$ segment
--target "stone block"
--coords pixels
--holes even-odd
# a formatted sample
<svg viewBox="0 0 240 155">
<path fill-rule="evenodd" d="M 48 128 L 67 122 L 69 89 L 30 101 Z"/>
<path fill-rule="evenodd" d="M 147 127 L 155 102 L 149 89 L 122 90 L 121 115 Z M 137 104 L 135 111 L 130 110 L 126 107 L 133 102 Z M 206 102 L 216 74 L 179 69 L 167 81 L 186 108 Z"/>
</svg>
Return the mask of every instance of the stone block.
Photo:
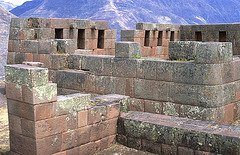
<svg viewBox="0 0 240 155">
<path fill-rule="evenodd" d="M 126 38 L 144 38 L 145 36 L 145 31 L 143 30 L 121 30 L 121 39 Z"/>
<path fill-rule="evenodd" d="M 10 28 L 9 35 L 9 40 L 19 40 L 19 28 Z"/>
<path fill-rule="evenodd" d="M 56 102 L 53 102 L 49 103 L 36 105 L 34 106 L 35 118 L 34 120 L 38 121 L 41 120 L 48 119 L 54 117 L 55 115 Z"/>
<path fill-rule="evenodd" d="M 35 28 L 34 31 L 35 35 L 34 33 L 34 39 L 42 40 L 46 40 L 52 38 L 50 37 L 51 31 L 51 29 L 49 28 Z"/>
<path fill-rule="evenodd" d="M 136 79 L 135 82 L 135 87 L 134 85 L 135 91 L 135 98 L 139 98 L 149 100 L 164 101 L 168 101 L 168 88 L 169 84 L 164 82 L 159 81 L 155 81 L 140 79 Z"/>
<path fill-rule="evenodd" d="M 101 76 L 96 76 L 95 79 L 95 92 L 99 94 L 111 94 L 113 93 L 114 95 L 115 91 L 114 93 L 116 86 L 115 79 L 116 79 L 115 77 Z"/>
<path fill-rule="evenodd" d="M 15 52 L 15 64 L 22 64 L 23 61 L 26 61 L 26 57 L 25 53 L 23 53 Z"/>
<path fill-rule="evenodd" d="M 118 58 L 114 58 L 113 61 L 114 65 L 113 63 L 113 76 L 116 77 L 133 78 L 137 77 L 136 76 L 137 68 L 138 65 L 137 64 L 139 60 L 135 59 L 130 59 Z"/>
<path fill-rule="evenodd" d="M 35 40 L 36 39 L 35 36 L 35 30 L 33 29 L 20 29 L 18 33 L 19 37 L 19 40 Z"/>
<path fill-rule="evenodd" d="M 153 30 L 153 26 L 154 28 L 153 24 L 149 23 L 136 23 L 136 29 L 139 30 Z"/>
<path fill-rule="evenodd" d="M 17 64 L 15 63 L 15 59 L 16 53 L 14 52 L 8 52 L 7 59 L 7 64 Z"/>
<path fill-rule="evenodd" d="M 190 155 L 194 155 L 194 150 L 184 147 L 178 147 L 178 154 L 181 155 L 186 155 L 186 154 Z"/>
<path fill-rule="evenodd" d="M 161 154 L 161 144 L 159 143 L 155 143 L 155 142 L 143 139 L 142 140 L 142 148 L 145 152 L 146 151 L 157 154 Z"/>
<path fill-rule="evenodd" d="M 42 154 L 53 154 L 61 151 L 62 138 L 61 136 L 63 135 L 59 134 L 55 134 L 57 135 L 53 135 L 42 139 L 38 139 L 36 142 L 37 149 L 37 153 Z M 51 146 L 53 147 L 48 147 Z"/>
<path fill-rule="evenodd" d="M 14 132 L 18 134 L 22 134 L 21 122 L 21 118 L 17 116 L 10 114 L 8 114 L 9 126 L 9 130 Z"/>
<path fill-rule="evenodd" d="M 50 69 L 59 70 L 66 69 L 68 66 L 68 62 L 67 60 L 68 56 L 63 54 L 54 54 L 49 56 L 51 56 L 51 60 L 52 68 Z"/>
<path fill-rule="evenodd" d="M 10 143 L 11 151 L 15 152 L 19 154 L 36 154 L 36 143 L 35 139 L 30 138 L 25 136 L 23 136 L 14 132 L 10 132 Z M 19 145 L 20 144 L 22 145 Z"/>
<path fill-rule="evenodd" d="M 94 106 L 96 107 L 91 107 L 93 108 L 89 109 L 88 116 L 88 125 L 94 124 L 100 122 L 104 121 L 106 119 L 107 111 L 106 106 Z"/>
<path fill-rule="evenodd" d="M 128 137 L 127 139 L 127 143 L 128 145 L 127 146 L 131 148 L 134 148 L 140 150 L 142 146 L 141 143 L 141 139 L 139 138 Z"/>
<path fill-rule="evenodd" d="M 9 40 L 8 45 L 8 52 L 19 52 L 19 40 Z"/>
<path fill-rule="evenodd" d="M 87 29 L 91 28 L 91 24 L 89 20 L 81 20 L 77 19 L 73 21 L 75 22 L 72 23 L 73 28 L 80 29 Z"/>
<path fill-rule="evenodd" d="M 86 110 L 90 108 L 91 107 L 90 98 L 90 94 L 85 94 L 75 93 L 77 94 L 73 94 L 62 96 L 58 96 L 57 98 L 57 102 L 56 109 L 57 115 L 60 115 L 72 113 L 73 111 L 77 111 Z"/>
<path fill-rule="evenodd" d="M 19 101 L 23 101 L 22 86 L 11 82 L 6 82 L 6 87 L 5 85 L 6 93 L 6 97 L 9 99 L 11 99 Z"/>
<path fill-rule="evenodd" d="M 96 144 L 93 142 L 91 142 L 80 146 L 79 148 L 79 152 L 77 153 L 82 154 L 84 155 L 85 153 L 86 155 L 89 154 L 87 155 L 94 154 L 96 151 Z"/>
<path fill-rule="evenodd" d="M 57 45 L 57 52 L 62 53 L 74 54 L 75 53 L 75 49 L 76 41 L 71 39 L 56 39 Z"/>
<path fill-rule="evenodd" d="M 117 30 L 115 29 L 108 29 L 104 31 L 104 38 L 107 39 L 115 39 L 116 42 L 117 34 Z"/>
<path fill-rule="evenodd" d="M 176 146 L 172 145 L 173 146 L 170 145 L 162 144 L 162 154 L 167 155 L 177 155 L 178 154 L 177 150 L 178 150 Z"/>
<path fill-rule="evenodd" d="M 67 130 L 67 115 L 62 115 L 64 116 L 60 116 L 48 119 L 35 122 L 35 134 L 34 138 L 36 138 L 38 139 L 46 137 L 60 133 L 68 131 Z"/>
<path fill-rule="evenodd" d="M 144 104 L 145 110 L 145 112 L 158 114 L 162 114 L 163 112 L 163 103 L 161 102 L 154 101 L 148 100 L 144 100 L 145 106 Z"/>
<path fill-rule="evenodd" d="M 173 76 L 175 72 L 174 71 L 175 67 L 175 63 L 170 61 L 160 61 L 157 63 L 156 78 L 157 80 L 162 81 L 172 82 L 173 80 Z"/>
<path fill-rule="evenodd" d="M 115 47 L 115 45 L 116 39 L 104 39 L 104 50 L 105 48 L 112 49 L 110 48 L 114 49 Z"/>
<path fill-rule="evenodd" d="M 159 61 L 151 60 L 144 60 L 140 61 L 140 59 L 138 64 L 137 71 L 137 78 L 145 79 L 150 80 L 156 80 L 157 78 L 157 69 Z"/>
<path fill-rule="evenodd" d="M 57 53 L 57 42 L 53 40 L 50 40 L 46 41 L 39 41 L 38 44 L 39 44 L 38 47 L 39 48 L 38 51 L 39 54 L 52 54 Z"/>
<path fill-rule="evenodd" d="M 168 102 L 164 102 L 162 106 L 163 106 L 162 111 L 163 114 L 169 116 L 179 117 L 180 115 L 180 105 L 178 104 Z"/>
<path fill-rule="evenodd" d="M 69 67 L 68 65 L 69 69 L 75 69 L 80 70 L 81 69 L 82 55 L 76 54 L 72 54 L 68 56 L 70 57 L 68 59 L 69 63 Z"/>
<path fill-rule="evenodd" d="M 30 18 L 26 18 L 25 20 L 27 19 L 27 26 L 30 28 L 50 28 L 50 19 L 45 18 L 31 17 Z"/>
<path fill-rule="evenodd" d="M 131 111 L 143 111 L 141 112 L 145 111 L 145 104 L 144 100 L 140 99 L 130 98 L 128 104 L 130 112 Z"/>
<path fill-rule="evenodd" d="M 172 60 L 176 60 L 184 58 L 184 59 L 191 60 L 195 60 L 196 58 L 196 47 L 198 46 L 199 42 L 185 41 L 177 41 L 171 42 L 170 40 L 169 45 L 169 58 Z"/>
<path fill-rule="evenodd" d="M 47 103 L 52 102 L 57 100 L 57 85 L 53 83 L 49 83 L 48 85 L 35 87 L 30 87 L 24 86 L 22 87 L 23 101 L 26 103 L 32 104 L 36 104 Z"/>
<path fill-rule="evenodd" d="M 24 53 L 38 53 L 38 49 L 39 47 L 38 48 L 38 44 L 39 46 L 38 41 L 28 40 L 23 40 L 19 42 L 19 52 Z"/>
<path fill-rule="evenodd" d="M 173 82 L 180 83 L 190 84 L 207 85 L 219 85 L 223 83 L 224 78 L 221 71 L 222 70 L 222 66 L 219 64 L 197 64 L 190 62 L 175 62 L 173 76 Z"/>
<path fill-rule="evenodd" d="M 51 18 L 50 20 L 51 26 L 49 26 L 53 29 L 59 28 L 62 29 L 69 29 L 70 28 L 70 24 L 73 23 L 74 20 L 73 19 L 69 19 L 55 18 Z"/>
<path fill-rule="evenodd" d="M 34 87 L 47 85 L 48 81 L 48 70 L 44 68 L 39 68 L 34 66 L 30 66 L 22 65 L 18 64 L 20 65 L 7 65 L 5 68 L 6 78 L 6 82 L 11 82 L 20 85 L 22 85 L 30 87 Z"/>
<path fill-rule="evenodd" d="M 85 111 L 79 111 L 78 114 L 78 125 L 79 129 L 81 127 L 87 126 L 88 122 L 88 110 L 83 110 Z"/>
<path fill-rule="evenodd" d="M 136 56 L 141 56 L 141 48 L 140 43 L 132 42 L 116 42 L 115 47 L 115 57 L 118 58 L 132 58 Z"/>
<path fill-rule="evenodd" d="M 232 54 L 233 56 L 232 49 L 232 44 L 230 43 L 214 43 L 208 42 L 210 43 L 200 43 L 196 48 L 196 63 L 201 64 L 203 63 L 208 64 L 225 63 L 233 61 L 233 59 Z"/>
<path fill-rule="evenodd" d="M 108 29 L 108 21 L 91 21 L 93 27 L 95 24 L 95 29 L 101 30 L 105 30 Z"/>
</svg>

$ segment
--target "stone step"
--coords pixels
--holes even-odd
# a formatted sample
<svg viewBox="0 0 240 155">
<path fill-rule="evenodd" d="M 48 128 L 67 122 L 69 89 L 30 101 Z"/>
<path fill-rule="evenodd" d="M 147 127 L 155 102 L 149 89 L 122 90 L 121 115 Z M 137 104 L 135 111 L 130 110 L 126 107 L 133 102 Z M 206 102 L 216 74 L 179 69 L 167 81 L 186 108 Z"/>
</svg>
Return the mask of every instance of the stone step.
<svg viewBox="0 0 240 155">
<path fill-rule="evenodd" d="M 186 154 L 205 154 L 202 152 L 229 155 L 236 155 L 240 154 L 240 127 L 238 126 L 213 123 L 205 121 L 193 120 L 185 118 L 180 118 L 148 113 L 142 112 L 130 111 L 129 113 L 125 113 L 121 115 L 118 125 L 118 141 L 122 144 L 138 149 L 142 149 L 150 152 L 160 154 L 166 152 L 170 152 L 181 155 L 184 151 Z"/>
</svg>

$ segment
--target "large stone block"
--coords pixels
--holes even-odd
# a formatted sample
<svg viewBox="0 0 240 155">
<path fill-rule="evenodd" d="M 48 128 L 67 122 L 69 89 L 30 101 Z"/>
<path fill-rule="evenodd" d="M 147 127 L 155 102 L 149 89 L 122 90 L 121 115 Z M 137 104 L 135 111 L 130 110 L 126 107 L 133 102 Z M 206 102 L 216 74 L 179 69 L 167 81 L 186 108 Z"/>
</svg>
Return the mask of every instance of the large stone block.
<svg viewBox="0 0 240 155">
<path fill-rule="evenodd" d="M 175 62 L 173 76 L 173 82 L 180 83 L 190 84 L 207 85 L 218 85 L 223 83 L 223 78 L 221 70 L 222 70 L 222 66 L 219 64 L 197 64 L 190 62 Z"/>
<path fill-rule="evenodd" d="M 38 44 L 39 44 L 38 47 L 39 48 L 38 51 L 39 54 L 52 54 L 57 53 L 57 42 L 53 40 L 50 40 L 46 41 L 39 41 Z"/>
<path fill-rule="evenodd" d="M 116 42 L 115 47 L 115 57 L 118 58 L 132 58 L 136 56 L 141 56 L 141 47 L 140 43 L 132 42 Z"/>
<path fill-rule="evenodd" d="M 19 42 L 19 51 L 22 53 L 38 53 L 38 41 L 28 40 L 23 40 Z"/>
<path fill-rule="evenodd" d="M 91 108 L 90 96 L 92 95 L 88 94 L 85 94 L 75 93 L 77 94 L 72 94 L 63 96 L 59 96 L 57 97 L 56 114 L 58 115 L 62 115 L 66 114 L 73 113 L 73 111 L 79 111 L 86 110 L 90 108 Z"/>
<path fill-rule="evenodd" d="M 239 154 L 239 146 L 240 140 L 237 132 L 239 129 L 238 127 L 231 125 L 215 124 L 208 122 L 191 120 L 189 119 L 169 117 L 170 116 L 163 116 L 158 114 L 154 114 L 138 112 L 129 112 L 129 113 L 121 117 L 124 125 L 123 128 L 125 131 L 125 136 L 130 136 L 136 138 L 141 138 L 149 140 L 154 142 L 161 143 L 169 145 L 182 146 L 195 150 L 199 150 L 209 152 L 213 152 L 217 154 L 231 154 L 235 155 Z M 169 136 L 169 134 L 173 135 L 175 136 Z"/>
<path fill-rule="evenodd" d="M 51 29 L 49 28 L 35 28 L 34 31 L 35 31 L 34 38 L 35 39 L 44 40 L 52 38 L 51 37 Z"/>
<path fill-rule="evenodd" d="M 66 69 L 68 66 L 68 62 L 67 60 L 68 56 L 63 54 L 54 54 L 56 55 L 51 55 L 52 67 L 51 69 L 57 70 Z"/>
<path fill-rule="evenodd" d="M 135 87 L 134 85 L 135 91 L 135 98 L 139 98 L 148 100 L 163 101 L 168 101 L 168 88 L 169 84 L 164 82 L 159 81 L 155 81 L 140 79 L 136 79 L 135 82 Z"/>
<path fill-rule="evenodd" d="M 137 71 L 137 66 L 138 66 L 137 64 L 139 60 L 135 59 L 130 59 L 118 58 L 114 58 L 113 61 L 114 65 L 113 63 L 113 76 L 117 77 L 134 78 L 136 77 Z"/>
<path fill-rule="evenodd" d="M 124 38 L 144 38 L 145 36 L 145 31 L 143 30 L 121 30 L 121 36 L 122 40 Z"/>
<path fill-rule="evenodd" d="M 106 21 L 91 21 L 93 27 L 95 24 L 95 29 L 102 30 L 104 30 L 108 29 L 108 22 Z"/>
<path fill-rule="evenodd" d="M 6 83 L 7 82 L 11 82 L 20 85 L 22 85 L 30 87 L 42 86 L 47 85 L 48 81 L 48 69 L 35 67 L 36 66 L 30 66 L 22 65 L 18 64 L 20 65 L 7 65 L 5 68 Z"/>
<path fill-rule="evenodd" d="M 149 23 L 136 23 L 136 29 L 139 30 L 153 30 L 154 28 L 153 24 Z"/>
<path fill-rule="evenodd" d="M 70 54 L 68 59 L 69 63 L 68 65 L 69 69 L 75 69 L 80 70 L 81 69 L 82 59 L 82 55 L 78 54 Z"/>
<path fill-rule="evenodd" d="M 76 41 L 71 39 L 56 39 L 57 43 L 57 51 L 60 53 L 67 53 L 71 54 L 75 53 L 75 49 Z"/>
<path fill-rule="evenodd" d="M 140 59 L 138 64 L 137 71 L 137 78 L 145 79 L 150 80 L 156 80 L 157 78 L 157 71 L 158 63 L 160 63 L 159 61 L 151 60 L 144 60 L 140 61 Z"/>
<path fill-rule="evenodd" d="M 44 86 L 32 87 L 32 88 L 27 86 L 23 86 L 22 88 L 23 100 L 25 103 L 33 104 L 37 104 L 46 103 L 52 102 L 57 100 L 57 85 L 53 83 L 49 83 L 49 84 Z"/>
<path fill-rule="evenodd" d="M 117 30 L 115 29 L 108 29 L 104 31 L 104 38 L 109 39 L 116 39 L 117 37 Z"/>
<path fill-rule="evenodd" d="M 91 28 L 91 25 L 90 20 L 82 20 L 76 19 L 78 20 L 73 20 L 75 21 L 71 24 L 73 28 L 80 29 L 87 29 Z"/>
<path fill-rule="evenodd" d="M 199 42 L 185 41 L 173 41 L 175 42 L 170 41 L 169 44 L 169 58 L 172 60 L 176 60 L 184 58 L 188 60 L 195 60 L 196 58 L 196 46 L 197 46 Z"/>
<path fill-rule="evenodd" d="M 157 63 L 156 78 L 157 80 L 162 81 L 172 82 L 173 80 L 174 70 L 175 66 L 175 62 L 167 61 L 160 61 Z"/>
<path fill-rule="evenodd" d="M 210 42 L 206 43 L 200 43 L 196 48 L 196 63 L 202 64 L 203 63 L 208 64 L 225 63 L 233 61 L 232 44 L 233 43 L 217 43 Z"/>
</svg>

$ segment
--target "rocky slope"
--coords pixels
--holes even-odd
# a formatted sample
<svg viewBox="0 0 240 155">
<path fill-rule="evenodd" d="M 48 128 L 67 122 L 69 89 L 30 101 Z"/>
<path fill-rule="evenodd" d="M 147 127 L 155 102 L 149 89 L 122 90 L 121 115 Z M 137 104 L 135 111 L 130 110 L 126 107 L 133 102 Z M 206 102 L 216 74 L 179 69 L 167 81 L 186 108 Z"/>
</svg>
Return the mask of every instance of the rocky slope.
<svg viewBox="0 0 240 155">
<path fill-rule="evenodd" d="M 0 31 L 1 29 L 0 34 L 0 79 L 4 74 L 4 65 L 6 65 L 7 50 L 8 46 L 9 27 L 10 23 L 12 17 L 17 17 L 13 15 L 6 10 L 0 5 Z"/>
</svg>

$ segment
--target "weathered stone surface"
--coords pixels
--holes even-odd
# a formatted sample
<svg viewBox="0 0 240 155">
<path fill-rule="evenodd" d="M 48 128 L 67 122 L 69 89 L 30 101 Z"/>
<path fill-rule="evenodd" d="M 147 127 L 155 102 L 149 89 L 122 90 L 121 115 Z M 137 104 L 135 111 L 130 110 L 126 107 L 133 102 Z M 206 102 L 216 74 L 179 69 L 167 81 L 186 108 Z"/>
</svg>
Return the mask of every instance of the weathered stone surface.
<svg viewBox="0 0 240 155">
<path fill-rule="evenodd" d="M 68 59 L 69 63 L 68 65 L 69 69 L 75 69 L 80 70 L 81 69 L 82 61 L 82 56 L 78 54 L 70 54 Z"/>
<path fill-rule="evenodd" d="M 88 94 L 84 94 L 76 93 L 77 94 L 73 94 L 62 96 L 58 96 L 57 99 L 56 111 L 57 115 L 61 115 L 71 113 L 74 111 L 77 111 L 86 110 L 90 108 L 91 108 L 90 97 L 92 95 Z"/>
<path fill-rule="evenodd" d="M 222 66 L 219 64 L 197 64 L 190 62 L 175 62 L 174 67 L 173 78 L 173 82 L 180 83 L 190 84 L 203 85 L 219 85 L 223 83 L 224 78 L 221 71 L 222 70 Z"/>
<path fill-rule="evenodd" d="M 19 51 L 22 53 L 38 53 L 38 41 L 28 40 L 23 40 L 19 42 Z"/>
<path fill-rule="evenodd" d="M 48 81 L 48 69 L 31 66 L 22 65 L 18 64 L 20 65 L 8 65 L 5 67 L 6 79 L 7 82 L 11 82 L 20 85 L 25 85 L 23 86 L 33 87 L 47 85 Z"/>
<path fill-rule="evenodd" d="M 81 29 L 87 29 L 91 28 L 91 25 L 89 20 L 74 20 L 73 24 L 72 22 L 71 24 L 72 28 Z"/>
<path fill-rule="evenodd" d="M 68 66 L 68 60 L 67 62 L 68 55 L 60 54 L 54 54 L 50 55 L 51 57 L 51 62 L 52 66 L 51 64 L 51 69 L 58 70 L 66 69 Z"/>
<path fill-rule="evenodd" d="M 139 62 L 138 61 L 140 60 L 134 59 L 130 59 L 118 58 L 114 58 L 113 61 L 114 65 L 113 63 L 113 76 L 118 77 L 131 78 L 135 78 L 137 73 L 137 67 Z"/>
<path fill-rule="evenodd" d="M 137 69 L 137 78 L 145 79 L 150 80 L 154 80 L 158 79 L 157 76 L 157 71 L 158 63 L 160 63 L 159 61 L 151 60 L 139 60 L 138 63 L 139 61 Z"/>
<path fill-rule="evenodd" d="M 57 100 L 57 85 L 53 83 L 50 83 L 44 86 L 32 87 L 32 88 L 27 86 L 23 86 L 22 88 L 23 96 L 23 101 L 26 103 L 32 104 L 36 104 L 47 103 L 52 102 Z"/>
<path fill-rule="evenodd" d="M 214 64 L 231 62 L 233 59 L 232 54 L 233 56 L 232 49 L 232 43 L 217 43 L 209 42 L 207 43 L 199 43 L 196 48 L 196 63 L 203 64 Z"/>
<path fill-rule="evenodd" d="M 165 82 L 158 81 L 154 81 L 141 79 L 136 79 L 135 82 L 135 98 L 139 98 L 149 100 L 166 101 L 168 101 L 168 88 L 169 84 Z"/>
<path fill-rule="evenodd" d="M 118 58 L 132 58 L 136 56 L 141 56 L 141 47 L 140 43 L 134 42 L 116 42 L 115 47 L 115 57 Z"/>
<path fill-rule="evenodd" d="M 46 41 L 39 41 L 38 44 L 39 44 L 38 47 L 39 45 L 38 49 L 39 47 L 38 52 L 40 54 L 52 54 L 57 53 L 57 42 L 53 40 L 50 40 Z"/>
<path fill-rule="evenodd" d="M 170 41 L 169 44 L 169 58 L 172 60 L 176 60 L 184 58 L 184 59 L 191 60 L 195 60 L 196 58 L 196 48 L 199 43 L 200 42 L 184 41 L 173 41 L 175 42 Z"/>
<path fill-rule="evenodd" d="M 57 51 L 61 53 L 63 53 L 74 54 L 75 52 L 75 50 L 76 40 L 68 39 L 56 39 L 57 45 Z"/>
<path fill-rule="evenodd" d="M 225 125 L 208 122 L 191 120 L 190 119 L 176 118 L 168 116 L 163 116 L 163 115 L 138 112 L 132 111 L 125 115 L 120 118 L 123 121 L 125 133 L 126 136 L 130 136 L 136 138 L 142 138 L 151 141 L 164 144 L 178 146 L 182 146 L 187 147 L 194 150 L 199 150 L 208 152 L 212 152 L 220 154 L 231 154 L 235 155 L 239 154 L 239 146 L 240 142 L 238 130 L 240 130 L 239 127 L 230 125 Z"/>
</svg>

